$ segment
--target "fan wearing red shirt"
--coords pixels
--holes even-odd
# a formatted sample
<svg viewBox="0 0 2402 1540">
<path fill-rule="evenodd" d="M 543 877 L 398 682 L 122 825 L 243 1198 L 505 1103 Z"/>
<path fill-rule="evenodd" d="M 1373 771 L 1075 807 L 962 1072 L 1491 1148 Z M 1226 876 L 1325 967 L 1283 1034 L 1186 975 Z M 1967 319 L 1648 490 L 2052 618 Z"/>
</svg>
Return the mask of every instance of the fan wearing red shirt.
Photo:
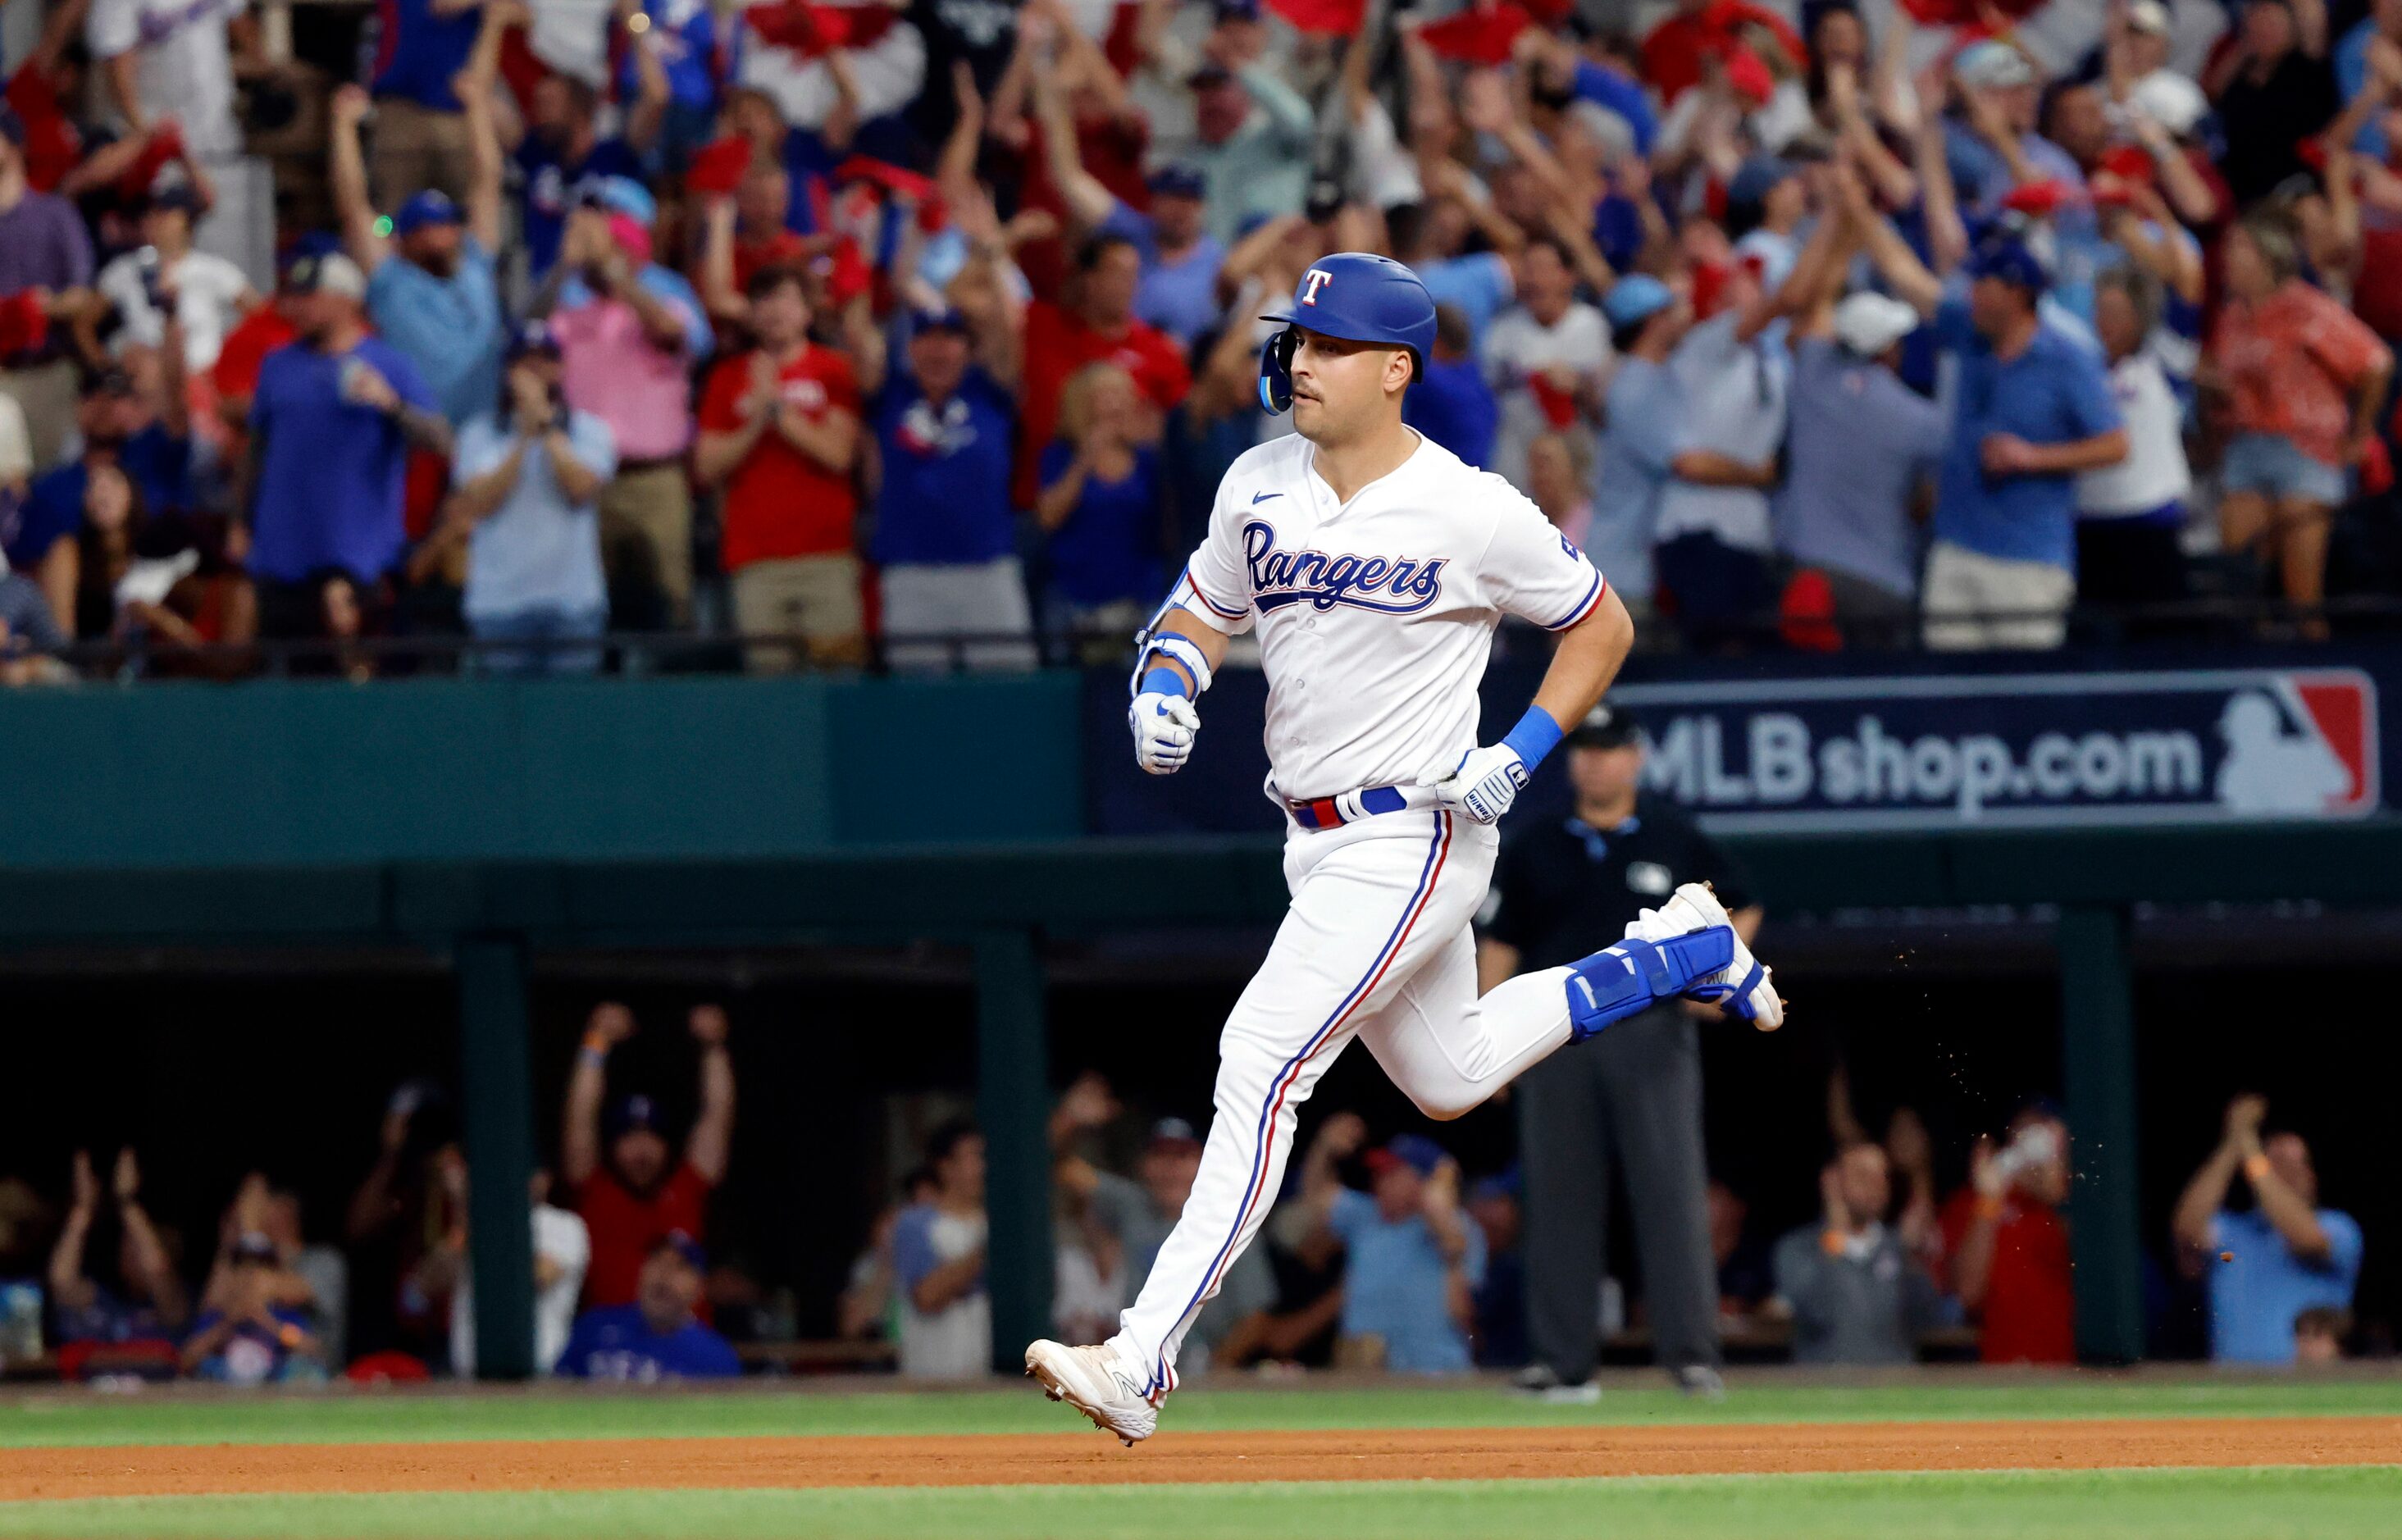
<svg viewBox="0 0 2402 1540">
<path fill-rule="evenodd" d="M 1981 1358 L 1987 1363 L 2071 1364 L 2076 1358 L 2073 1289 L 2067 1227 L 2059 1211 L 2068 1197 L 2070 1176 L 2066 1127 L 2057 1117 L 2038 1106 L 2022 1111 L 2011 1125 L 2011 1144 L 1998 1151 L 1982 1139 L 1971 1155 L 1971 1182 L 1946 1203 L 1940 1220 L 1953 1290 L 1981 1327 Z"/>
<path fill-rule="evenodd" d="M 788 671 L 805 662 L 841 666 L 862 665 L 866 655 L 853 477 L 862 435 L 860 393 L 849 356 L 810 340 L 806 276 L 794 267 L 769 267 L 754 274 L 746 291 L 755 349 L 720 363 L 709 379 L 699 411 L 696 468 L 704 484 L 723 487 L 723 563 L 730 577 L 736 628 L 746 637 L 798 638 L 802 646 L 761 644 L 745 650 L 752 672 Z"/>
<path fill-rule="evenodd" d="M 659 1129 L 656 1107 L 647 1095 L 626 1095 L 611 1107 L 604 1129 L 601 1109 L 609 1054 L 635 1032 L 636 1021 L 626 1006 L 606 1001 L 592 1011 L 569 1082 L 563 1121 L 561 1171 L 573 1203 L 590 1233 L 590 1258 L 584 1296 L 586 1308 L 628 1304 L 636 1299 L 644 1260 L 663 1238 L 678 1233 L 696 1238 L 705 1235 L 706 1199 L 725 1173 L 734 1114 L 735 1080 L 725 1042 L 729 1025 L 724 1010 L 712 1004 L 694 1007 L 688 1027 L 700 1050 L 700 1107 L 679 1162 Z"/>
<path fill-rule="evenodd" d="M 1024 347 L 1024 383 L 1013 500 L 1021 507 L 1032 507 L 1039 494 L 1038 462 L 1043 447 L 1056 436 L 1062 397 L 1069 379 L 1090 363 L 1108 362 L 1125 371 L 1153 411 L 1145 442 L 1156 441 L 1159 420 L 1189 393 L 1192 377 L 1183 352 L 1168 336 L 1134 318 L 1133 308 L 1141 275 L 1141 259 L 1137 246 L 1124 235 L 1102 233 L 1091 237 L 1080 250 L 1067 306 L 1036 301 L 1028 306 Z"/>
</svg>

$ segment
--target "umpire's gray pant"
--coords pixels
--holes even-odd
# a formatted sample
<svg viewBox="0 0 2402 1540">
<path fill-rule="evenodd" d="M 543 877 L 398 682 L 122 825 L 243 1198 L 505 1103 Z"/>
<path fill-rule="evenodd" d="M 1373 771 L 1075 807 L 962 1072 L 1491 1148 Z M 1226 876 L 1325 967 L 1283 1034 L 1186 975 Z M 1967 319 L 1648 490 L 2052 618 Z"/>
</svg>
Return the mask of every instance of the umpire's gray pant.
<svg viewBox="0 0 2402 1540">
<path fill-rule="evenodd" d="M 1561 1049 L 1523 1075 L 1514 1085 L 1520 1109 L 1528 1320 L 1534 1358 L 1571 1383 L 1589 1379 L 1595 1366 L 1611 1162 L 1621 1163 L 1633 1207 L 1636 1247 L 1657 1362 L 1669 1368 L 1719 1362 L 1717 1283 L 1708 1237 L 1698 1024 L 1673 1001 L 1614 1024 L 1592 1040 Z"/>
</svg>

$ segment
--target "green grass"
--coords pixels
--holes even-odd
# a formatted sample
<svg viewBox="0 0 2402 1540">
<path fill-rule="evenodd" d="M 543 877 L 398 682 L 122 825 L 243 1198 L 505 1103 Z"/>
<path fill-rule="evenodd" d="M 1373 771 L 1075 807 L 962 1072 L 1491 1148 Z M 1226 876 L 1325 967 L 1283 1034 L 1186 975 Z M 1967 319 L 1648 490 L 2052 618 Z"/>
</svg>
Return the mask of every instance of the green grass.
<svg viewBox="0 0 2402 1540">
<path fill-rule="evenodd" d="M 991 1389 L 940 1393 L 843 1392 L 419 1394 L 338 1391 L 223 1396 L 55 1393 L 0 1402 L 0 1447 L 463 1439 L 1068 1432 L 1086 1426 L 1020 1382 Z M 1238 1388 L 1180 1392 L 1165 1415 L 1173 1431 L 1569 1425 L 1600 1423 L 1795 1422 L 2064 1417 L 2402 1415 L 2402 1381 L 2297 1381 L 2278 1378 L 1985 1374 L 1967 1371 L 1891 1382 L 1842 1387 L 1774 1375 L 1737 1379 L 1724 1402 L 1690 1401 L 1649 1375 L 1612 1381 L 1600 1406 L 1565 1409 L 1513 1397 L 1491 1382 L 1433 1386 Z"/>
<path fill-rule="evenodd" d="M 644 1492 L 427 1496 L 125 1499 L 0 1505 L 0 1535 L 76 1540 L 282 1540 L 338 1534 L 352 1540 L 430 1540 L 473 1534 L 480 1540 L 835 1540 L 903 1534 L 913 1540 L 1019 1540 L 1059 1535 L 1086 1540 L 1243 1540 L 1306 1534 L 1313 1540 L 1508 1540 L 1605 1534 L 1610 1540 L 1839 1540 L 1898 1535 L 1928 1540 L 2391 1540 L 2402 1512 L 2402 1468 L 2367 1469 L 1809 1476 L 1575 1481 L 1310 1483 L 1168 1487 L 893 1489 L 827 1492 Z"/>
</svg>

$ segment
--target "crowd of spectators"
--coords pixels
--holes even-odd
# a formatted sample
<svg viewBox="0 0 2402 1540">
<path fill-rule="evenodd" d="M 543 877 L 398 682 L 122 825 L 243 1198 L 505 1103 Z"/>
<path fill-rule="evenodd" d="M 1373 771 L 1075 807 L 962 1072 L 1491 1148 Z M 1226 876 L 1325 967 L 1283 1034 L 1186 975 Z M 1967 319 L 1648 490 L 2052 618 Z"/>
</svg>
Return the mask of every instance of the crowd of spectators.
<svg viewBox="0 0 2402 1540">
<path fill-rule="evenodd" d="M 570 1073 L 557 1173 L 538 1171 L 529 1195 L 537 1371 L 560 1377 L 639 1382 L 711 1378 L 763 1366 L 890 1366 L 911 1380 L 979 1379 L 993 1364 L 983 1136 L 965 1120 L 933 1123 L 833 1304 L 835 1341 L 801 1345 L 739 1266 L 711 1260 L 711 1195 L 725 1178 L 735 1096 L 725 1013 L 710 1004 L 685 1013 L 697 1082 L 690 1120 L 673 1143 L 651 1095 L 609 1086 L 612 1055 L 636 1032 L 631 1011 L 608 1002 L 594 1009 Z M 203 1260 L 145 1203 L 143 1162 L 131 1148 L 103 1162 L 76 1150 L 53 1225 L 10 1199 L 11 1224 L 39 1229 L 48 1253 L 40 1290 L 39 1338 L 60 1377 L 104 1385 L 189 1377 L 245 1384 L 473 1376 L 477 1363 L 466 1166 L 449 1100 L 430 1082 L 409 1082 L 391 1099 L 377 1156 L 339 1219 L 305 1232 L 299 1196 L 256 1171 L 240 1180 Z M 1966 1151 L 1966 1179 L 1940 1197 L 1935 1141 L 1908 1106 L 1874 1138 L 1859 1124 L 1840 1070 L 1828 1097 L 1830 1158 L 1817 1175 L 1815 1217 L 1780 1235 L 1754 1233 L 1746 1199 L 1712 1182 L 1703 1215 L 1717 1269 L 1699 1301 L 1663 1301 L 1650 1277 L 1605 1278 L 1585 1307 L 1594 1344 L 1623 1362 L 1696 1303 L 1732 1352 L 1815 1365 L 1876 1366 L 1971 1354 L 1988 1363 L 2070 1364 L 2078 1360 L 2067 1209 L 2074 1153 L 2061 1115 L 2039 1100 Z M 1360 1114 L 1336 1108 L 1316 1121 L 1257 1244 L 1231 1269 L 1188 1340 L 1186 1373 L 1328 1367 L 1429 1376 L 1536 1367 L 1524 1182 L 1516 1164 L 1472 1180 L 1441 1143 L 1408 1128 L 1378 1137 Z M 2350 1352 L 2364 1235 L 2355 1218 L 2322 1203 L 2309 1145 L 2249 1093 L 2229 1101 L 2221 1137 L 2176 1202 L 2149 1303 L 2156 1348 L 2232 1364 L 2309 1366 Z M 1070 1085 L 1052 1113 L 1056 1323 L 1072 1338 L 1102 1340 L 1138 1292 L 1192 1189 L 1204 1134 L 1179 1117 L 1139 1121 L 1097 1073 Z M 1689 1394 L 1718 1395 L 1718 1381 L 1659 1359 Z M 1563 1401 L 1574 1387 L 1517 1373 L 1523 1387 Z"/>
<path fill-rule="evenodd" d="M 747 667 L 996 667 L 1114 652 L 1198 531 L 1231 458 L 1276 432 L 1251 388 L 1262 309 L 1327 250 L 1380 249 L 1414 266 L 1442 307 L 1407 411 L 1419 431 L 1517 482 L 1601 564 L 1654 637 L 1709 650 L 1915 640 L 1933 647 L 2054 646 L 2074 616 L 2202 597 L 2280 596 L 2299 635 L 2324 636 L 2328 585 L 2394 588 L 2341 538 L 2389 498 L 2391 348 L 2402 317 L 2402 6 L 2301 0 L 2064 0 L 1995 7 L 1678 0 L 1669 7 L 1416 5 L 1371 31 L 1359 6 L 1228 0 L 1035 0 L 1011 7 L 478 0 L 382 7 L 372 50 L 311 38 L 298 59 L 242 7 L 48 0 L 34 51 L 10 62 L 0 138 L 0 601 L 11 680 L 138 654 L 148 667 L 226 672 L 255 639 L 310 643 L 320 664 L 359 677 L 395 666 L 384 639 L 473 637 L 477 665 L 504 671 L 591 671 L 605 632 L 739 632 Z"/>
</svg>

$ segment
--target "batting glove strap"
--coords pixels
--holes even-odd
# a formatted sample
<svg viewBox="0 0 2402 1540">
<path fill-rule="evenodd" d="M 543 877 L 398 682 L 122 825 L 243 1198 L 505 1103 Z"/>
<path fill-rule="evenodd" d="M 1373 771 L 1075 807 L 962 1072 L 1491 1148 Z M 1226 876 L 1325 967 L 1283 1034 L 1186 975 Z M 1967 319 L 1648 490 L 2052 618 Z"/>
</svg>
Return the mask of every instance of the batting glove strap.
<svg viewBox="0 0 2402 1540">
<path fill-rule="evenodd" d="M 1528 768 L 1514 749 L 1505 743 L 1473 749 L 1465 755 L 1452 777 L 1435 788 L 1441 804 L 1480 824 L 1492 825 L 1509 811 L 1518 791 L 1528 782 Z"/>
</svg>

